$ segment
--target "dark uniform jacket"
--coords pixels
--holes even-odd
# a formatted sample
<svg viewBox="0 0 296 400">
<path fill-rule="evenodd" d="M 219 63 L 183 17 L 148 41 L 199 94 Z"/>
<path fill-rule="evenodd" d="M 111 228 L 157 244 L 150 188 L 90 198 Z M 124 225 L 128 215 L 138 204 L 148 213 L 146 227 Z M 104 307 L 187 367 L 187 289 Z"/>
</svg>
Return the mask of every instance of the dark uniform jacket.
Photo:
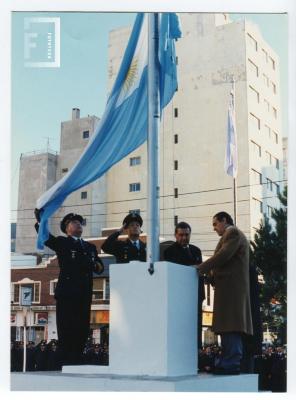
<svg viewBox="0 0 296 400">
<path fill-rule="evenodd" d="M 146 244 L 139 240 L 140 245 L 138 250 L 129 239 L 123 241 L 117 240 L 121 232 L 115 232 L 110 235 L 105 241 L 102 246 L 102 250 L 106 253 L 114 255 L 117 263 L 127 263 L 133 260 L 137 260 L 145 262 L 146 260 Z"/>
<path fill-rule="evenodd" d="M 56 237 L 50 234 L 48 239 L 45 243 L 45 245 L 56 252 L 58 258 L 60 270 L 58 281 L 55 292 L 55 299 L 68 298 L 86 295 L 90 296 L 92 292 L 93 278 L 93 272 L 97 272 L 97 263 L 101 264 L 103 269 L 103 263 L 98 256 L 96 246 L 84 240 L 77 240 L 69 235 L 68 237 L 62 236 Z M 35 226 L 38 232 L 38 227 Z"/>
<path fill-rule="evenodd" d="M 167 261 L 183 265 L 191 265 L 200 264 L 202 261 L 202 257 L 201 250 L 197 247 L 193 245 L 189 244 L 189 248 L 183 248 L 179 243 L 175 242 L 164 251 L 164 259 Z M 199 278 L 199 301 L 203 301 L 205 298 L 204 279 L 201 275 Z"/>
</svg>

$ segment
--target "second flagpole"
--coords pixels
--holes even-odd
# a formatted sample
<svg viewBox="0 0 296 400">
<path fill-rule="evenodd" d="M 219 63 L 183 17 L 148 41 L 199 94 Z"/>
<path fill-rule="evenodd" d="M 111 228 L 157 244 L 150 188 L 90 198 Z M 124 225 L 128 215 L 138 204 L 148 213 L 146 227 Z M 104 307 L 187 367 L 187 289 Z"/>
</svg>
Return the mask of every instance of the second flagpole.
<svg viewBox="0 0 296 400">
<path fill-rule="evenodd" d="M 158 13 L 149 13 L 148 16 L 148 145 L 148 195 L 147 218 L 148 226 L 147 261 L 150 264 L 149 271 L 151 275 L 154 271 L 153 263 L 159 260 L 159 196 L 159 133 L 160 110 L 159 91 L 159 71 L 158 58 L 159 36 L 159 17 Z"/>
</svg>

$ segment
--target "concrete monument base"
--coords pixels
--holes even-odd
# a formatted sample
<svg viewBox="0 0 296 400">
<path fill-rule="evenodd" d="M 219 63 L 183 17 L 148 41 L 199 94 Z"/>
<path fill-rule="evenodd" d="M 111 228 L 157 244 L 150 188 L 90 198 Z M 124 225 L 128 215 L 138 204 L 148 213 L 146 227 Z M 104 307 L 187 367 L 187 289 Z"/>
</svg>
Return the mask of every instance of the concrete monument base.
<svg viewBox="0 0 296 400">
<path fill-rule="evenodd" d="M 94 391 L 111 392 L 115 391 L 126 392 L 258 392 L 258 375 L 252 374 L 246 374 L 235 376 L 218 376 L 201 373 L 195 376 L 167 377 L 133 376 L 91 373 L 79 374 L 75 373 L 47 372 L 29 372 L 25 373 L 11 373 L 11 391 Z M 96 366 L 83 366 L 86 368 Z M 82 369 L 82 366 L 78 368 Z"/>
</svg>

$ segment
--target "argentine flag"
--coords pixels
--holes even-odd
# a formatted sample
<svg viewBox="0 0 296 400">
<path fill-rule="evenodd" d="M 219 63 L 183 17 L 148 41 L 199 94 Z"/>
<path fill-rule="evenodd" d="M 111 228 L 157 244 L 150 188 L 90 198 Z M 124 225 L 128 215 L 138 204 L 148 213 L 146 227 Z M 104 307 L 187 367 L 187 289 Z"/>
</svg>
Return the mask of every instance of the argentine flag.
<svg viewBox="0 0 296 400">
<path fill-rule="evenodd" d="M 43 250 L 44 242 L 49 238 L 48 220 L 57 209 L 61 206 L 68 195 L 99 178 L 118 162 L 141 145 L 147 140 L 148 122 L 148 100 L 147 96 L 148 78 L 148 14 L 138 13 L 118 74 L 107 103 L 103 116 L 83 153 L 69 172 L 38 199 L 36 206 L 40 211 L 41 219 L 38 232 L 37 247 Z M 177 15 L 173 13 L 161 13 L 160 17 L 159 40 L 159 74 L 160 108 L 164 108 L 172 98 L 177 88 L 177 83 L 174 40 L 181 36 Z"/>
<path fill-rule="evenodd" d="M 230 95 L 230 100 L 228 110 L 228 118 L 227 139 L 225 159 L 225 169 L 226 173 L 234 178 L 238 177 L 237 176 L 238 165 L 237 148 L 237 138 L 235 120 L 235 114 L 234 93 L 234 89 L 232 89 Z"/>
</svg>

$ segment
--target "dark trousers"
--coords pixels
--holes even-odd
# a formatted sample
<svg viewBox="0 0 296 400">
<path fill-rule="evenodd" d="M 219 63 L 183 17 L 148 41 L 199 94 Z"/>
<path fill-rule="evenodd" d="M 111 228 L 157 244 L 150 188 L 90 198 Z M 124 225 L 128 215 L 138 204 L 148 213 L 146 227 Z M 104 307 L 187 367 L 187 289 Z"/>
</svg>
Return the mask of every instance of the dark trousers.
<svg viewBox="0 0 296 400">
<path fill-rule="evenodd" d="M 233 332 L 225 333 L 220 333 L 221 339 L 222 355 L 218 365 L 216 366 L 225 369 L 239 369 L 243 353 L 243 349 L 242 338 L 240 333 Z"/>
<path fill-rule="evenodd" d="M 83 364 L 83 350 L 89 334 L 90 312 L 90 297 L 86 298 L 62 298 L 57 300 L 56 307 L 56 314 L 57 330 L 59 343 L 59 347 L 61 354 L 62 364 L 64 365 Z"/>
</svg>

